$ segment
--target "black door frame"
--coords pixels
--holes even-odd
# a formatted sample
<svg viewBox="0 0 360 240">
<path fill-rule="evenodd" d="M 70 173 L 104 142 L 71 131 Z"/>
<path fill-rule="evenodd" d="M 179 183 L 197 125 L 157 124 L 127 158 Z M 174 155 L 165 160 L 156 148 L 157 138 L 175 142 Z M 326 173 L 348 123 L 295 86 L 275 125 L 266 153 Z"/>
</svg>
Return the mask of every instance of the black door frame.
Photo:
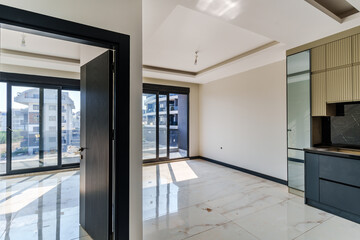
<svg viewBox="0 0 360 240">
<path fill-rule="evenodd" d="M 153 84 L 143 83 L 143 94 L 156 94 L 156 158 L 143 160 L 143 163 L 161 162 L 162 161 L 175 160 L 184 158 L 188 158 L 190 156 L 189 151 L 190 153 L 189 136 L 190 129 L 189 120 L 189 104 L 190 100 L 189 97 L 190 93 L 190 89 L 182 87 L 172 86 Z M 187 156 L 185 157 L 170 159 L 170 109 L 169 107 L 170 93 L 187 95 Z M 167 111 L 167 157 L 159 157 L 159 95 L 166 95 L 167 99 L 167 107 L 166 105 Z"/>
<path fill-rule="evenodd" d="M 113 109 L 109 109 L 114 119 L 114 146 L 117 146 L 111 154 L 113 157 L 110 170 L 115 173 L 109 181 L 114 184 L 113 190 L 114 204 L 114 239 L 129 239 L 129 159 L 129 146 L 130 104 L 130 36 L 128 35 L 73 22 L 32 12 L 10 7 L 4 5 L 0 5 L 0 24 L 2 26 L 7 24 L 16 28 L 25 28 L 32 32 L 41 31 L 37 33 L 50 37 L 96 46 L 103 47 L 115 50 L 114 56 L 115 60 L 115 64 L 114 68 L 115 74 L 114 84 Z"/>
</svg>

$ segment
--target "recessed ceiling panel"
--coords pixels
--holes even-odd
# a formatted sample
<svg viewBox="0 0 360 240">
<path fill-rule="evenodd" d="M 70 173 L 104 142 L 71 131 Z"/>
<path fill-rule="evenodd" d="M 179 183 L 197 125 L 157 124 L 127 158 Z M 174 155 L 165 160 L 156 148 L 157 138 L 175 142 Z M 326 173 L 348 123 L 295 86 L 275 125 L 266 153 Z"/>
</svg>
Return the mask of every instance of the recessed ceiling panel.
<svg viewBox="0 0 360 240">
<path fill-rule="evenodd" d="M 196 72 L 243 53 L 273 41 L 270 39 L 249 31 L 218 18 L 178 5 L 158 28 L 144 43 L 143 64 L 153 66 L 172 69 L 178 69 L 192 72 Z M 195 66 L 195 52 L 198 51 L 198 60 Z"/>
</svg>

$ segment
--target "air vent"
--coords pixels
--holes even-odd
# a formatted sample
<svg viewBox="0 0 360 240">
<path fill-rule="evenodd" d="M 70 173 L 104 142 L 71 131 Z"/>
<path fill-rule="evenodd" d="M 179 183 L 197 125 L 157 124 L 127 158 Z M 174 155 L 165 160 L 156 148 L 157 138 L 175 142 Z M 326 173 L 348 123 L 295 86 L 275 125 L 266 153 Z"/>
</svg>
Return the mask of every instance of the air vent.
<svg viewBox="0 0 360 240">
<path fill-rule="evenodd" d="M 304 0 L 306 1 L 318 9 L 323 12 L 337 21 L 341 23 L 345 20 L 344 19 L 350 16 L 359 12 L 359 10 L 351 4 L 352 0 Z"/>
</svg>

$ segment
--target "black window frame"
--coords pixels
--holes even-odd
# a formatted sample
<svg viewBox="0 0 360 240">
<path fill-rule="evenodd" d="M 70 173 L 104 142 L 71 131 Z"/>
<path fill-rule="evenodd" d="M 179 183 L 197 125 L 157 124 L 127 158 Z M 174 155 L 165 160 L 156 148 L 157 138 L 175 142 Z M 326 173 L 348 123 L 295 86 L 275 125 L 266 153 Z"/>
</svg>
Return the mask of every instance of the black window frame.
<svg viewBox="0 0 360 240">
<path fill-rule="evenodd" d="M 167 102 L 166 106 L 167 110 L 167 157 L 159 157 L 159 133 L 158 135 L 159 129 L 159 107 L 155 107 L 156 109 L 156 158 L 143 160 L 143 163 L 151 163 L 164 161 L 184 159 L 190 157 L 190 121 L 190 88 L 166 85 L 153 84 L 147 83 L 143 83 L 143 94 L 156 94 L 156 106 L 160 105 L 159 104 L 159 95 L 167 95 Z M 171 123 L 170 114 L 170 101 L 169 101 L 171 93 L 176 94 L 180 94 L 187 95 L 187 156 L 178 158 L 170 158 L 170 121 Z"/>
</svg>

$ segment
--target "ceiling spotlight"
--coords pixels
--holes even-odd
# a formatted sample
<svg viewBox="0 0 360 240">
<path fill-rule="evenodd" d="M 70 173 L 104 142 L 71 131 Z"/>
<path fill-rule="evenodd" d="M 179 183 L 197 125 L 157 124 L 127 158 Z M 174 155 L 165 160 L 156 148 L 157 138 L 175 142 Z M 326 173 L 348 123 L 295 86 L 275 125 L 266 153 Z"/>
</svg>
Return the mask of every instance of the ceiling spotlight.
<svg viewBox="0 0 360 240">
<path fill-rule="evenodd" d="M 26 47 L 26 39 L 25 41 L 26 36 L 24 32 L 22 35 L 21 44 L 22 47 Z"/>
<path fill-rule="evenodd" d="M 198 52 L 200 51 L 195 51 L 195 58 L 194 65 L 197 65 L 198 61 Z"/>
</svg>

